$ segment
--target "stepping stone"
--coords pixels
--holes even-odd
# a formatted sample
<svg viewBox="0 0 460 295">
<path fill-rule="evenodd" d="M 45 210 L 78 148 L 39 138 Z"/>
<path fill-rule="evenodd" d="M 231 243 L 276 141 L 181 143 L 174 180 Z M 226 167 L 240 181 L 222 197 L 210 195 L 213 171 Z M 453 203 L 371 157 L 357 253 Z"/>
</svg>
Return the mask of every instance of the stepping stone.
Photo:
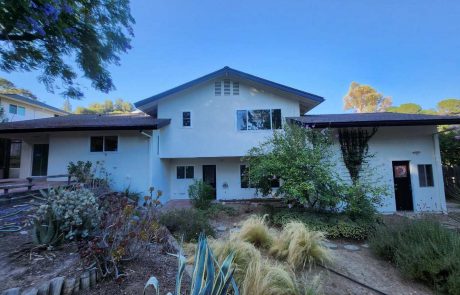
<svg viewBox="0 0 460 295">
<path fill-rule="evenodd" d="M 359 247 L 355 245 L 347 244 L 348 245 L 344 245 L 344 247 L 346 250 L 353 251 L 357 251 L 361 249 Z"/>
<path fill-rule="evenodd" d="M 23 230 L 19 232 L 21 235 L 25 235 L 29 234 L 29 232 L 24 230 Z"/>
<path fill-rule="evenodd" d="M 366 242 L 365 244 L 362 244 L 361 247 L 365 248 L 369 248 L 369 246 Z"/>
<path fill-rule="evenodd" d="M 336 244 L 329 242 L 323 242 L 323 246 L 324 246 L 329 249 L 336 249 L 338 248 L 337 244 Z"/>
<path fill-rule="evenodd" d="M 215 229 L 218 231 L 222 231 L 222 232 L 227 230 L 227 227 L 223 226 L 219 226 Z"/>
</svg>

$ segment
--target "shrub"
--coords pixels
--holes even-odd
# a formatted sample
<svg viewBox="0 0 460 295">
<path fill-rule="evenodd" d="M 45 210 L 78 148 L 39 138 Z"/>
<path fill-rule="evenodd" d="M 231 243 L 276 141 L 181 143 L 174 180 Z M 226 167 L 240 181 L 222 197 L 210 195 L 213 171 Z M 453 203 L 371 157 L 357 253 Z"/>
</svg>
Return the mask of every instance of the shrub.
<svg viewBox="0 0 460 295">
<path fill-rule="evenodd" d="M 460 284 L 460 236 L 456 233 L 444 228 L 440 223 L 429 220 L 418 220 L 410 222 L 406 221 L 401 224 L 394 224 L 383 226 L 379 226 L 374 234 L 370 237 L 370 245 L 372 250 L 378 255 L 393 262 L 400 268 L 402 272 L 410 277 L 424 282 L 441 292 L 449 294 L 460 294 L 460 290 L 458 287 Z"/>
<path fill-rule="evenodd" d="M 334 213 L 322 213 L 311 211 L 303 211 L 292 209 L 281 209 L 276 211 L 272 217 L 273 224 L 281 227 L 291 221 L 299 221 L 305 224 L 308 228 L 312 230 L 324 232 L 327 238 L 333 239 L 342 238 L 360 240 L 366 239 L 370 233 L 372 233 L 375 228 L 377 220 L 364 220 L 358 219 L 354 221 L 349 218 L 346 214 Z"/>
<path fill-rule="evenodd" d="M 87 258 L 90 263 L 95 262 L 99 270 L 103 277 L 112 276 L 117 279 L 125 275 L 122 270 L 123 262 L 129 261 L 137 258 L 145 253 L 150 242 L 154 239 L 156 234 L 159 230 L 159 224 L 156 220 L 156 212 L 153 208 L 145 209 L 137 207 L 137 203 L 133 202 L 126 197 L 115 195 L 111 195 L 103 199 L 102 206 L 104 208 L 99 228 L 94 237 L 81 251 L 82 257 Z"/>
<path fill-rule="evenodd" d="M 214 191 L 213 187 L 206 183 L 201 180 L 196 180 L 193 184 L 189 186 L 188 190 L 188 194 L 191 201 L 194 207 L 198 209 L 204 209 L 202 210 L 209 208 L 209 207 L 211 203 L 214 198 Z"/>
<path fill-rule="evenodd" d="M 203 232 L 207 235 L 214 236 L 214 231 L 207 218 L 204 213 L 198 210 L 192 209 L 178 209 L 164 212 L 160 217 L 160 223 L 166 226 L 171 232 L 177 236 L 182 237 L 186 241 L 196 240 L 201 232 Z"/>
<path fill-rule="evenodd" d="M 243 222 L 240 230 L 237 235 L 240 240 L 244 241 L 249 242 L 257 247 L 268 248 L 271 246 L 273 239 L 265 220 L 267 215 L 262 216 L 264 217 L 256 216 L 252 216 Z"/>
<path fill-rule="evenodd" d="M 40 206 L 36 213 L 38 220 L 45 220 L 47 215 L 50 210 L 53 213 L 60 225 L 59 227 L 61 231 L 65 233 L 65 238 L 71 240 L 75 238 L 87 237 L 94 228 L 98 225 L 101 213 L 96 199 L 93 193 L 87 189 L 78 187 L 74 187 L 69 189 L 58 188 L 56 189 L 51 188 L 46 194 L 43 190 L 41 193 L 45 199 L 46 203 Z"/>
<path fill-rule="evenodd" d="M 61 232 L 59 224 L 52 210 L 48 210 L 43 220 L 37 219 L 34 222 L 32 233 L 32 237 L 34 244 L 47 246 L 49 248 L 59 245 L 62 242 L 64 234 Z"/>
<path fill-rule="evenodd" d="M 309 265 L 311 266 L 314 262 L 324 262 L 330 260 L 329 252 L 323 245 L 325 238 L 324 234 L 321 232 L 309 230 L 304 224 L 298 221 L 291 221 L 284 226 L 282 231 L 278 237 L 274 241 L 270 251 L 271 254 L 278 258 L 284 259 L 295 269 L 302 269 Z"/>
<path fill-rule="evenodd" d="M 86 183 L 93 178 L 92 167 L 92 162 L 90 161 L 78 161 L 75 163 L 71 161 L 67 166 L 68 174 L 75 177 L 79 183 Z"/>
<path fill-rule="evenodd" d="M 214 204 L 210 204 L 210 205 L 207 209 L 203 210 L 203 213 L 209 217 L 213 218 L 217 217 L 222 213 L 223 213 L 229 216 L 235 216 L 239 213 L 238 212 L 234 207 L 228 205 L 224 205 L 220 203 L 216 203 Z"/>
</svg>

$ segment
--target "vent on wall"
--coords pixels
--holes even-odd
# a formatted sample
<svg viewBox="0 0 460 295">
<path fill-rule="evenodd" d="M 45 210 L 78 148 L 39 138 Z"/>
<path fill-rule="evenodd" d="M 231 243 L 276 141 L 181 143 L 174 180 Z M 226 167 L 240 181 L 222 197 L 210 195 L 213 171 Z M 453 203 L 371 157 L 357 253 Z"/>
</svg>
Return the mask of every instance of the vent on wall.
<svg viewBox="0 0 460 295">
<path fill-rule="evenodd" d="M 240 90 L 239 86 L 239 82 L 226 79 L 227 80 L 223 80 L 223 95 L 227 96 L 234 95 L 239 95 L 239 90 Z M 214 89 L 215 95 L 216 96 L 221 96 L 222 94 L 222 81 L 215 81 Z"/>
<path fill-rule="evenodd" d="M 231 94 L 230 89 L 231 81 L 229 80 L 224 80 L 224 95 L 228 96 L 229 95 Z"/>
<path fill-rule="evenodd" d="M 239 82 L 237 82 L 233 81 L 233 95 L 239 95 Z"/>
<path fill-rule="evenodd" d="M 215 84 L 215 94 L 216 96 L 220 96 L 222 92 L 222 88 L 221 81 L 216 81 Z"/>
</svg>

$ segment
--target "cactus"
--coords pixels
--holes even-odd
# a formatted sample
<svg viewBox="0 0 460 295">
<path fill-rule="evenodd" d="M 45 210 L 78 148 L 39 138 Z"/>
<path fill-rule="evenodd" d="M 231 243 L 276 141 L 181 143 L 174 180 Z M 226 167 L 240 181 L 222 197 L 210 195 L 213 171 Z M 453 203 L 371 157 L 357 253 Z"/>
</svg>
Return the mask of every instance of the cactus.
<svg viewBox="0 0 460 295">
<path fill-rule="evenodd" d="M 40 245 L 55 246 L 59 245 L 63 239 L 63 235 L 59 229 L 59 224 L 55 217 L 55 216 L 50 209 L 45 216 L 43 220 L 36 219 L 32 231 L 32 236 L 34 244 Z"/>
</svg>

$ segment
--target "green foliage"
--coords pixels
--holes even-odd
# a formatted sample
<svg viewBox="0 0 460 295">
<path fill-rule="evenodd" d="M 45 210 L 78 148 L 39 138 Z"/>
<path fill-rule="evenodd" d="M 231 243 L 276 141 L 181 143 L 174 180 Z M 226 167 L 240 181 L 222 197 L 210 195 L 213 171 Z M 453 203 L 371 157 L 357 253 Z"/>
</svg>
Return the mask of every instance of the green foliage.
<svg viewBox="0 0 460 295">
<path fill-rule="evenodd" d="M 201 233 L 196 249 L 193 270 L 193 274 L 191 280 L 191 285 L 189 294 L 207 294 L 224 295 L 228 294 L 230 289 L 232 289 L 232 294 L 239 295 L 239 290 L 233 278 L 233 272 L 234 270 L 232 266 L 234 258 L 233 252 L 226 257 L 220 266 L 216 264 L 216 260 L 211 249 L 208 244 L 205 236 Z M 181 253 L 177 253 L 179 263 L 178 272 L 176 276 L 176 285 L 174 294 L 181 294 L 181 282 L 185 268 L 186 260 Z M 153 286 L 157 295 L 159 295 L 159 282 L 155 277 L 151 277 L 147 282 L 144 288 L 143 294 L 146 295 L 146 290 L 149 286 Z"/>
<path fill-rule="evenodd" d="M 47 194 L 42 190 L 42 194 L 46 201 L 46 203 L 40 206 L 36 213 L 38 220 L 46 220 L 50 210 L 59 223 L 59 229 L 65 234 L 65 238 L 70 240 L 82 237 L 87 237 L 94 228 L 99 224 L 100 216 L 100 211 L 98 203 L 94 195 L 90 190 L 83 188 L 76 187 L 70 189 L 56 188 L 58 189 L 50 188 Z"/>
<path fill-rule="evenodd" d="M 455 139 L 460 135 L 458 131 L 453 130 L 451 131 L 445 131 L 439 133 L 439 139 L 441 156 L 443 165 L 450 166 L 455 166 L 460 165 L 460 140 Z"/>
<path fill-rule="evenodd" d="M 118 65 L 120 60 L 120 54 L 126 52 L 130 49 L 130 38 L 133 34 L 132 26 L 134 21 L 130 11 L 129 0 L 111 1 L 94 0 L 89 2 L 80 0 L 71 1 L 67 0 L 43 0 L 41 1 L 2 1 L 2 8 L 0 12 L 0 68 L 5 72 L 43 70 L 38 80 L 46 86 L 47 90 L 52 92 L 62 84 L 65 88 L 63 95 L 73 98 L 82 98 L 82 93 L 75 81 L 79 77 L 74 68 L 74 64 L 83 71 L 83 76 L 91 81 L 94 88 L 103 92 L 115 89 L 108 68 L 112 65 Z M 56 79 L 62 81 L 57 84 Z"/>
<path fill-rule="evenodd" d="M 67 166 L 68 174 L 76 178 L 79 183 L 88 183 L 94 176 L 92 172 L 92 162 L 90 161 L 78 161 L 75 163 L 71 161 Z"/>
<path fill-rule="evenodd" d="M 438 113 L 446 115 L 456 115 L 460 114 L 460 99 L 449 98 L 451 99 L 446 99 L 442 100 L 437 103 L 437 107 Z"/>
<path fill-rule="evenodd" d="M 188 195 L 192 203 L 195 208 L 203 210 L 209 208 L 211 203 L 214 198 L 214 191 L 213 187 L 201 180 L 195 180 L 194 183 L 189 186 L 188 191 Z"/>
<path fill-rule="evenodd" d="M 360 240 L 366 239 L 370 233 L 372 233 L 375 227 L 376 220 L 371 221 L 367 220 L 351 220 L 346 214 L 328 213 L 322 213 L 311 211 L 305 211 L 290 209 L 279 209 L 272 217 L 273 224 L 279 226 L 283 226 L 291 221 L 299 221 L 305 224 L 309 229 L 317 231 L 324 232 L 327 238 L 334 239 L 342 238 Z"/>
<path fill-rule="evenodd" d="M 460 294 L 460 290 L 458 287 L 460 284 L 460 237 L 458 233 L 449 230 L 445 228 L 438 222 L 430 220 L 413 220 L 400 223 L 379 226 L 374 234 L 370 237 L 370 245 L 374 253 L 387 260 L 394 262 L 402 272 L 411 278 L 422 281 L 439 291 L 449 294 Z"/>
<path fill-rule="evenodd" d="M 122 99 L 118 99 L 114 102 L 111 100 L 105 100 L 104 103 L 94 103 L 90 104 L 87 108 L 83 107 L 77 107 L 75 111 L 76 114 L 116 114 L 129 113 L 134 111 L 134 106 L 129 102 L 125 101 Z"/>
<path fill-rule="evenodd" d="M 238 211 L 236 209 L 229 205 L 225 205 L 220 203 L 212 203 L 207 209 L 203 210 L 202 210 L 204 214 L 210 218 L 215 218 L 219 217 L 221 213 L 223 213 L 229 216 L 236 216 L 238 215 Z"/>
<path fill-rule="evenodd" d="M 352 82 L 348 92 L 343 99 L 344 103 L 344 109 L 349 110 L 351 109 L 359 113 L 363 113 L 380 112 L 384 111 L 391 106 L 392 102 L 391 97 L 385 97 L 381 94 L 377 92 L 374 88 L 368 85 L 362 85 L 356 82 Z"/>
<path fill-rule="evenodd" d="M 285 123 L 283 131 L 274 132 L 272 136 L 258 146 L 251 149 L 244 159 L 249 165 L 249 178 L 263 196 L 273 194 L 284 197 L 286 201 L 293 201 L 310 207 L 320 209 L 333 208 L 340 202 L 343 186 L 338 175 L 332 149 L 332 143 L 328 130 L 322 130 L 303 128 Z M 280 179 L 280 187 L 275 193 L 272 189 L 271 181 L 275 175 Z"/>
<path fill-rule="evenodd" d="M 387 187 L 376 184 L 372 184 L 363 179 L 364 180 L 359 180 L 351 185 L 347 186 L 344 192 L 345 207 L 343 212 L 353 221 L 357 221 L 362 220 L 371 223 L 376 222 L 376 215 L 377 211 L 375 207 L 376 204 L 380 204 L 382 196 L 387 195 L 388 191 Z"/>
<path fill-rule="evenodd" d="M 394 106 L 387 108 L 387 111 L 390 112 L 401 113 L 414 114 L 418 114 L 422 112 L 422 107 L 419 105 L 415 103 L 405 103 L 398 106 Z"/>
<path fill-rule="evenodd" d="M 0 77 L 0 94 L 18 94 L 25 97 L 32 99 L 37 99 L 37 97 L 28 90 L 20 88 L 17 88 L 15 84 L 8 80 Z"/>
<path fill-rule="evenodd" d="M 60 226 L 54 214 L 50 209 L 41 219 L 35 219 L 34 224 L 32 230 L 32 237 L 34 244 L 39 245 L 45 245 L 49 247 L 53 247 L 58 245 L 62 242 L 64 235 L 60 230 Z"/>
<path fill-rule="evenodd" d="M 196 240 L 201 232 L 203 232 L 207 235 L 214 236 L 214 231 L 208 220 L 207 216 L 203 212 L 199 210 L 191 209 L 177 209 L 164 212 L 160 217 L 160 223 L 167 227 L 172 233 L 179 237 L 183 237 L 184 241 L 188 242 L 189 241 Z"/>
</svg>

